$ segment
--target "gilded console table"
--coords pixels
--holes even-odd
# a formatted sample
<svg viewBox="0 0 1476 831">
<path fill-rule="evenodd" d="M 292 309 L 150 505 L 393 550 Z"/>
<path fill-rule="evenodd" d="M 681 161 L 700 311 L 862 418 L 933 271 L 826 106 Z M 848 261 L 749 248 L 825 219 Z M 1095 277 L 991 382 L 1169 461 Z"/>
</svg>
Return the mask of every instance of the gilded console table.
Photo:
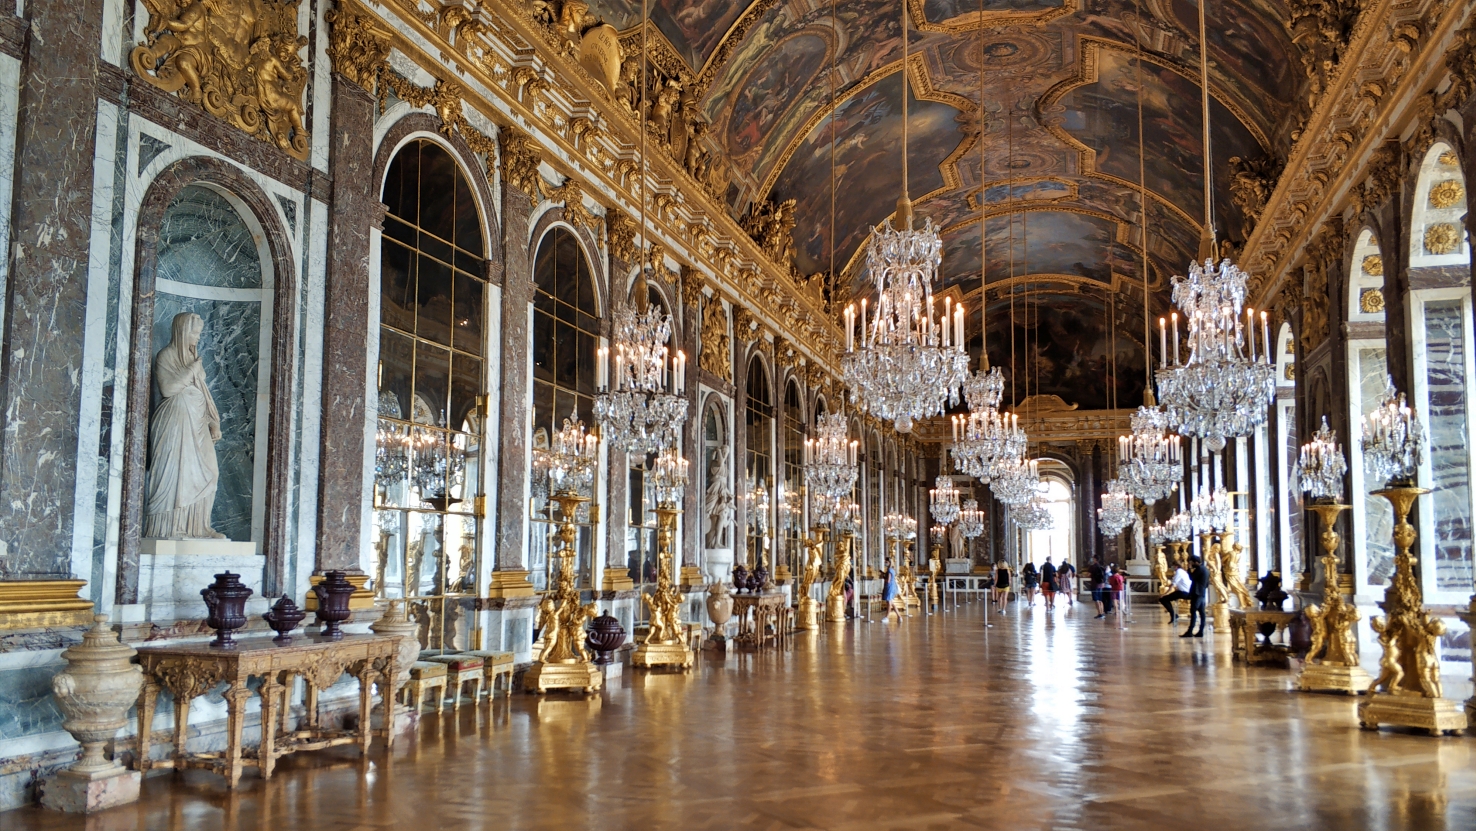
<svg viewBox="0 0 1476 831">
<path fill-rule="evenodd" d="M 236 788 L 245 766 L 257 766 L 263 779 L 270 777 L 277 758 L 294 752 L 355 744 L 366 754 L 376 733 L 384 736 L 388 747 L 393 741 L 391 680 L 395 677 L 399 637 L 374 635 L 347 635 L 335 640 L 315 635 L 298 635 L 285 645 L 266 637 L 238 640 L 234 648 L 222 649 L 207 644 L 137 648 L 145 679 L 138 706 L 139 749 L 136 767 L 142 771 L 152 768 L 206 769 L 224 776 L 230 788 Z M 229 705 L 225 752 L 190 753 L 186 751 L 190 702 L 223 682 L 229 685 L 223 696 Z M 318 694 L 338 681 L 345 674 L 354 675 L 360 682 L 358 729 L 350 730 L 327 729 L 319 723 Z M 168 759 L 152 762 L 149 755 L 153 719 L 160 690 L 168 690 L 175 699 L 174 750 Z M 253 753 L 241 748 L 248 699 L 253 694 L 246 684 L 252 676 L 260 679 L 262 742 Z M 306 684 L 306 718 L 297 730 L 289 731 L 283 723 L 293 678 L 301 676 Z M 377 681 L 381 688 L 383 727 L 375 731 L 371 724 L 373 687 Z"/>
<path fill-rule="evenodd" d="M 765 634 L 767 628 L 772 626 L 776 643 L 782 640 L 780 613 L 781 607 L 786 605 L 785 597 L 781 591 L 771 593 L 749 594 L 740 593 L 732 595 L 734 602 L 734 613 L 738 620 L 738 633 L 735 638 L 735 642 L 743 646 L 760 647 L 770 636 Z"/>
<path fill-rule="evenodd" d="M 1296 613 L 1277 610 L 1238 610 L 1229 611 L 1231 639 L 1233 649 L 1232 658 L 1250 665 L 1284 663 L 1291 650 L 1289 646 L 1277 644 L 1263 644 L 1258 641 L 1259 628 L 1262 623 L 1275 625 L 1274 635 L 1279 632 L 1284 632 L 1291 621 L 1296 617 Z"/>
</svg>

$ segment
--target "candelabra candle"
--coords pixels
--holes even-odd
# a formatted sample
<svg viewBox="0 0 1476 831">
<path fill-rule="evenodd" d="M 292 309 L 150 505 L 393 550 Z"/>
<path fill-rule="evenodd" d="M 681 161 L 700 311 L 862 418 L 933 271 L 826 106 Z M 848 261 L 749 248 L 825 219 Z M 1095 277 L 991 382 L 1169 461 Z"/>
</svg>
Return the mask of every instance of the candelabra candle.
<svg viewBox="0 0 1476 831">
<path fill-rule="evenodd" d="M 1329 426 L 1326 415 L 1321 418 L 1321 427 L 1314 435 L 1312 442 L 1302 445 L 1296 475 L 1301 490 L 1314 500 L 1328 499 L 1337 500 L 1343 495 L 1343 477 L 1347 470 L 1346 460 L 1334 432 Z"/>
<path fill-rule="evenodd" d="M 587 434 L 583 422 L 572 416 L 563 420 L 563 427 L 552 436 L 547 454 L 548 478 L 552 489 L 555 493 L 572 492 L 587 494 L 592 488 L 595 467 L 598 457 L 598 436 Z"/>
<path fill-rule="evenodd" d="M 930 491 L 930 512 L 935 521 L 944 525 L 951 523 L 957 518 L 960 510 L 959 503 L 960 492 L 949 476 L 938 476 L 935 483 L 936 487 Z"/>
<path fill-rule="evenodd" d="M 1103 534 L 1109 536 L 1116 535 L 1132 523 L 1135 516 L 1133 496 L 1126 488 L 1125 484 L 1117 478 L 1106 481 L 1106 489 L 1101 498 L 1102 507 L 1098 509 L 1098 523 Z"/>
<path fill-rule="evenodd" d="M 677 448 L 673 447 L 661 451 L 657 456 L 650 478 L 651 483 L 655 492 L 658 505 L 675 507 L 681 504 L 689 477 L 689 464 Z"/>
<path fill-rule="evenodd" d="M 1181 511 L 1174 514 L 1163 524 L 1165 539 L 1171 542 L 1183 542 L 1190 539 L 1192 532 L 1192 521 L 1190 517 Z"/>
<path fill-rule="evenodd" d="M 984 531 L 985 515 L 978 505 L 977 500 L 969 499 L 963 502 L 958 519 L 958 527 L 961 534 L 966 538 L 972 539 L 981 535 Z"/>
<path fill-rule="evenodd" d="M 673 445 L 688 415 L 688 402 L 684 396 L 686 357 L 682 351 L 671 354 L 667 345 L 672 329 L 672 318 L 653 305 L 640 312 L 627 304 L 615 310 L 615 348 L 603 347 L 597 352 L 597 384 L 599 389 L 594 408 L 595 414 L 611 447 L 625 452 L 654 453 Z"/>
<path fill-rule="evenodd" d="M 1404 394 L 1396 391 L 1391 377 L 1386 381 L 1386 391 L 1377 409 L 1367 415 L 1362 424 L 1361 446 L 1366 466 L 1374 480 L 1387 482 L 1387 486 L 1413 485 L 1420 466 L 1424 463 L 1425 430 L 1413 409 L 1406 404 Z"/>
</svg>

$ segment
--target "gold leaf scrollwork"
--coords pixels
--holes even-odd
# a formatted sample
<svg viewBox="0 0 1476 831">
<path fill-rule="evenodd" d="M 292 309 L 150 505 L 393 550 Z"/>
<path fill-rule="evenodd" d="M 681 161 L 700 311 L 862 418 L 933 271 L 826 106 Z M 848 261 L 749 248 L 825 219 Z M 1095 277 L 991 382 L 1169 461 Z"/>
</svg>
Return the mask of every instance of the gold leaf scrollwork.
<svg viewBox="0 0 1476 831">
<path fill-rule="evenodd" d="M 1426 252 L 1433 255 L 1443 255 L 1455 253 L 1460 247 L 1460 233 L 1454 224 L 1448 223 L 1435 223 L 1426 227 L 1423 239 L 1423 245 Z"/>
<path fill-rule="evenodd" d="M 732 365 L 727 316 L 722 301 L 717 297 L 712 297 L 704 303 L 702 319 L 699 366 L 703 371 L 730 382 L 732 378 Z"/>
<path fill-rule="evenodd" d="M 504 185 L 516 189 L 535 201 L 541 198 L 542 188 L 541 176 L 538 171 L 540 160 L 536 147 L 527 135 L 512 127 L 505 127 L 499 133 L 501 140 L 501 169 Z"/>
<path fill-rule="evenodd" d="M 636 228 L 631 219 L 622 212 L 612 208 L 608 215 L 608 234 L 610 250 L 613 257 L 629 266 L 635 264 L 637 255 L 635 242 Z"/>
<path fill-rule="evenodd" d="M 579 225 L 592 229 L 598 229 L 599 219 L 584 206 L 584 193 L 580 184 L 571 177 L 566 179 L 563 184 L 548 191 L 547 195 L 550 200 L 564 202 L 564 218 L 572 224 Z"/>
<path fill-rule="evenodd" d="M 328 11 L 324 16 L 330 27 L 328 47 L 326 51 L 334 70 L 348 80 L 366 89 L 372 89 L 390 51 L 388 34 L 377 26 L 371 17 L 355 7 L 345 4 Z"/>
<path fill-rule="evenodd" d="M 144 39 L 131 50 L 129 60 L 136 73 L 149 84 L 204 108 L 207 112 L 303 161 L 307 158 L 310 143 L 303 122 L 303 97 L 308 75 L 298 54 L 309 42 L 298 34 L 298 0 L 197 0 L 187 3 L 176 0 L 143 0 L 150 14 Z"/>
<path fill-rule="evenodd" d="M 1437 183 L 1430 188 L 1428 199 L 1430 207 L 1440 209 L 1450 208 L 1457 205 L 1464 197 L 1464 188 L 1460 180 L 1448 179 Z"/>
</svg>

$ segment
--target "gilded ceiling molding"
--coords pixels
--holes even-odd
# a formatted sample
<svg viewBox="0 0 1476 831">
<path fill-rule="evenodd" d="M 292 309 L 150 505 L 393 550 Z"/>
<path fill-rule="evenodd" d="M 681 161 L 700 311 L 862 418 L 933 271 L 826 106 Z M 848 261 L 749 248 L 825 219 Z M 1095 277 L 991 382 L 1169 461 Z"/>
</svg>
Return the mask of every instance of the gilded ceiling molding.
<svg viewBox="0 0 1476 831">
<path fill-rule="evenodd" d="M 1039 28 L 1059 18 L 1076 13 L 1079 8 L 1078 0 L 1063 0 L 1060 7 L 1038 11 L 1003 11 L 986 9 L 981 17 L 980 13 L 970 8 L 948 21 L 937 23 L 928 20 L 925 13 L 925 0 L 907 0 L 910 19 L 916 31 L 956 33 L 975 32 L 982 28 L 995 28 L 1005 26 L 1022 26 Z"/>
<path fill-rule="evenodd" d="M 1253 234 L 1247 239 L 1240 265 L 1252 274 L 1248 296 L 1257 306 L 1276 296 L 1320 220 L 1342 210 L 1349 201 L 1359 213 L 1385 193 L 1388 160 L 1379 145 L 1386 141 L 1386 132 L 1369 130 L 1371 125 L 1388 125 L 1394 135 L 1414 116 L 1417 128 L 1429 122 L 1419 120 L 1421 91 L 1439 88 L 1448 72 L 1453 84 L 1434 101 L 1433 114 L 1439 116 L 1465 99 L 1476 79 L 1472 34 L 1459 29 L 1469 13 L 1468 5 L 1431 0 L 1397 3 L 1392 0 L 1368 0 L 1346 38 L 1347 45 L 1328 77 L 1327 85 L 1291 150 L 1285 169 Z M 1364 188 L 1349 185 L 1365 177 L 1371 165 L 1377 173 Z M 1365 165 L 1358 161 L 1376 153 L 1381 157 Z M 1377 81 L 1381 94 L 1366 85 L 1369 80 Z M 1449 44 L 1450 50 L 1443 61 L 1438 57 Z"/>
<path fill-rule="evenodd" d="M 168 0 L 143 0 L 150 14 L 143 39 L 129 53 L 129 62 L 141 79 L 166 93 L 173 93 L 237 128 L 275 146 L 295 158 L 306 161 L 309 151 L 309 136 L 304 124 L 304 91 L 309 76 L 298 54 L 309 44 L 298 28 L 298 0 L 255 0 L 249 5 L 228 0 L 209 5 Z"/>
<path fill-rule="evenodd" d="M 734 22 L 707 60 L 698 74 L 693 89 L 698 100 L 705 98 L 707 91 L 717 74 L 726 64 L 735 49 L 744 39 L 753 25 L 772 8 L 777 4 L 777 0 L 753 0 Z"/>
<path fill-rule="evenodd" d="M 1066 189 L 1065 193 L 1057 196 L 1037 197 L 1011 201 L 1007 203 L 994 203 L 1002 207 L 991 214 L 986 208 L 986 216 L 991 216 L 1012 213 L 1012 209 L 1008 210 L 1004 207 L 1025 204 L 1048 204 L 1076 200 L 1080 198 L 1078 182 L 1053 175 L 1045 175 L 991 180 L 970 190 L 966 196 L 966 203 L 975 213 L 979 210 L 981 193 L 993 188 L 1004 187 L 1010 188 L 1044 182 L 1049 182 L 1059 184 Z"/>
</svg>

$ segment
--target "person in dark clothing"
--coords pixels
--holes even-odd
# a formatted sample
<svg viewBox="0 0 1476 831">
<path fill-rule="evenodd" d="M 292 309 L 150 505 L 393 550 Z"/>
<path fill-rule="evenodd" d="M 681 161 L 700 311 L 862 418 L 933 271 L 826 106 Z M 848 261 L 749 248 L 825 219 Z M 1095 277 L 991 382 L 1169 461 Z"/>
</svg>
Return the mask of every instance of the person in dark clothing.
<svg viewBox="0 0 1476 831">
<path fill-rule="evenodd" d="M 1058 588 L 1057 583 L 1057 570 L 1048 555 L 1040 570 L 1041 587 L 1045 603 L 1045 608 L 1049 610 L 1054 609 L 1055 596 Z"/>
<path fill-rule="evenodd" d="M 1111 607 L 1105 607 L 1106 595 L 1106 573 L 1099 559 L 1094 559 L 1088 567 L 1088 587 L 1092 593 L 1092 597 L 1097 609 L 1096 619 L 1103 619 Z"/>
<path fill-rule="evenodd" d="M 1180 637 L 1203 637 L 1203 633 L 1210 577 L 1208 569 L 1198 555 L 1190 557 L 1190 616 L 1189 629 Z M 1197 615 L 1198 627 L 1196 632 L 1195 623 Z"/>
</svg>

